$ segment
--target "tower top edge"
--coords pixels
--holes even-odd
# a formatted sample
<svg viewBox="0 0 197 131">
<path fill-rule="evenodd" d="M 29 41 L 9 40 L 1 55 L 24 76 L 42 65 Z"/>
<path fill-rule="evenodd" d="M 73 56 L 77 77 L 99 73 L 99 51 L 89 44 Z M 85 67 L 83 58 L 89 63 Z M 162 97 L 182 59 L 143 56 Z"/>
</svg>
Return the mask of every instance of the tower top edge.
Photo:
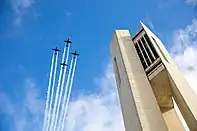
<svg viewBox="0 0 197 131">
<path fill-rule="evenodd" d="M 147 28 L 145 24 L 141 21 L 140 22 L 141 26 L 139 30 L 135 33 L 130 35 L 133 40 L 138 36 L 144 31 L 145 31 L 145 28 Z M 130 34 L 129 30 L 127 29 L 115 29 L 114 32 L 114 34 L 124 34 L 127 33 L 125 34 Z M 125 35 L 123 35 L 123 36 L 124 36 Z"/>
</svg>

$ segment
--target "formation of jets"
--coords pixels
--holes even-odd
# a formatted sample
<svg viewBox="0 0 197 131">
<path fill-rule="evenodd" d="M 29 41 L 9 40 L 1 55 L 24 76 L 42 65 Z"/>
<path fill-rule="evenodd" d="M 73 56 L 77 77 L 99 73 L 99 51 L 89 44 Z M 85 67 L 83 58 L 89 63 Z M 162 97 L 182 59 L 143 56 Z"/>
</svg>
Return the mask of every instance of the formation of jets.
<svg viewBox="0 0 197 131">
<path fill-rule="evenodd" d="M 70 54 L 72 54 L 74 59 L 77 58 L 75 57 L 80 55 L 76 52 L 76 51 L 75 49 L 75 51 Z M 69 46 L 67 45 L 72 43 L 69 38 L 66 40 L 63 41 L 66 42 L 66 47 L 67 47 Z M 54 51 L 55 55 L 58 54 L 56 53 L 61 51 L 56 47 L 56 48 L 51 49 Z M 65 66 L 69 66 L 65 63 L 65 61 L 62 63 L 59 64 L 62 66 L 63 69 Z"/>
</svg>

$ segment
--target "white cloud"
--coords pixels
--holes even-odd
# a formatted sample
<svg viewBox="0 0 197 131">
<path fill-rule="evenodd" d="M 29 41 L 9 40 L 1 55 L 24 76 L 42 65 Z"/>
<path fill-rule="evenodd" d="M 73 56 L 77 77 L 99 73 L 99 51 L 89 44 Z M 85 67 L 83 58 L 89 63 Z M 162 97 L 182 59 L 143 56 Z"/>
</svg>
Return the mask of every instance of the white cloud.
<svg viewBox="0 0 197 131">
<path fill-rule="evenodd" d="M 115 83 L 112 66 L 110 63 L 107 67 L 107 68 L 102 77 L 96 80 L 98 85 L 101 90 L 100 93 L 96 94 L 97 93 L 90 95 L 84 95 L 80 96 L 77 100 L 71 102 L 69 107 L 67 120 L 66 123 L 66 131 L 124 131 L 123 119 L 121 114 L 119 102 L 116 89 Z"/>
<path fill-rule="evenodd" d="M 14 11 L 14 12 L 18 14 L 18 13 L 22 13 L 20 12 L 27 8 L 31 6 L 35 1 L 33 0 L 11 0 L 11 4 L 12 8 Z"/>
<path fill-rule="evenodd" d="M 110 63 L 107 68 L 100 78 L 96 79 L 96 83 L 100 89 L 100 93 L 94 93 L 90 95 L 83 95 L 79 96 L 76 100 L 70 102 L 68 111 L 68 115 L 65 128 L 66 128 L 66 131 L 93 131 L 91 130 L 98 131 L 123 131 L 124 129 L 122 117 L 119 104 L 117 93 L 115 86 L 115 83 L 112 66 Z M 42 129 L 43 116 L 44 108 L 44 102 L 39 96 L 39 92 L 35 82 L 31 79 L 26 79 L 24 86 L 25 92 L 23 101 L 18 104 L 14 104 L 11 98 L 10 98 L 4 93 L 0 92 L 0 97 L 1 101 L 0 106 L 5 108 L 0 108 L 5 110 L 0 110 L 0 113 L 4 113 L 10 117 L 13 124 L 10 130 L 21 131 L 37 131 Z"/>
<path fill-rule="evenodd" d="M 17 25 L 21 25 L 21 23 L 26 12 L 26 9 L 30 7 L 35 1 L 36 0 L 11 0 L 11 6 L 13 10 L 15 15 L 17 15 L 14 17 L 16 17 L 14 21 L 14 24 Z"/>
<path fill-rule="evenodd" d="M 171 54 L 174 60 L 177 64 L 183 73 L 184 73 L 187 80 L 193 90 L 197 93 L 197 82 L 195 78 L 197 77 L 197 20 L 193 20 L 190 26 L 189 24 L 185 29 L 181 29 L 173 33 L 173 45 L 171 50 Z"/>
<path fill-rule="evenodd" d="M 197 6 L 197 0 L 186 0 L 186 2 L 190 4 L 195 6 L 196 4 Z"/>
<path fill-rule="evenodd" d="M 25 84 L 26 96 L 26 101 L 27 105 L 26 107 L 28 108 L 29 112 L 31 112 L 33 114 L 37 114 L 39 111 L 39 113 L 43 112 L 43 107 L 44 107 L 43 103 L 44 104 L 40 97 L 38 93 L 39 92 L 37 87 L 36 89 L 35 81 L 34 83 L 33 80 L 29 79 L 25 81 L 27 82 Z"/>
<path fill-rule="evenodd" d="M 3 94 L 5 93 L 0 92 L 0 112 L 4 114 L 11 115 L 13 115 L 15 112 L 14 108 L 10 100 L 7 96 L 8 95 Z"/>
<path fill-rule="evenodd" d="M 9 119 L 10 117 L 11 123 L 14 125 L 10 125 L 10 131 L 36 131 L 41 130 L 43 118 L 44 106 L 44 102 L 41 98 L 40 100 L 38 92 L 36 89 L 35 81 L 34 83 L 32 80 L 33 79 L 27 79 L 25 82 L 24 89 L 25 87 L 25 94 L 23 95 L 24 99 L 18 103 L 14 103 L 13 100 L 4 93 L 2 92 L 0 92 L 0 101 L 1 99 L 0 106 L 0 114 L 2 113 L 6 115 Z"/>
</svg>

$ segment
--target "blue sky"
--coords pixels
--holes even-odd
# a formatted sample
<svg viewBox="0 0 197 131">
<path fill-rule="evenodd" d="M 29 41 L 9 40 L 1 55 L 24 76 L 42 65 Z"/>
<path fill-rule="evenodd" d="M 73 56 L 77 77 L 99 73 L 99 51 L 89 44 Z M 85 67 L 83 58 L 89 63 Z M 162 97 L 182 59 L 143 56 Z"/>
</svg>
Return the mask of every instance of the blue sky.
<svg viewBox="0 0 197 131">
<path fill-rule="evenodd" d="M 129 29 L 132 35 L 140 29 L 140 19 L 157 34 L 163 41 L 168 50 L 171 50 L 184 33 L 188 33 L 188 37 L 191 37 L 189 27 L 194 28 L 193 32 L 196 34 L 196 12 L 197 14 L 196 0 L 148 0 L 85 0 L 81 1 L 73 0 L 61 0 L 57 1 L 53 0 L 49 1 L 43 0 L 1 0 L 0 3 L 0 75 L 0 131 L 21 131 L 25 130 L 34 131 L 31 127 L 36 126 L 40 129 L 41 122 L 43 118 L 43 102 L 46 96 L 46 92 L 52 52 L 51 48 L 58 46 L 62 51 L 64 46 L 63 40 L 70 37 L 73 42 L 72 49 L 76 49 L 80 54 L 73 88 L 71 105 L 75 110 L 76 104 L 80 101 L 92 101 L 89 99 L 98 100 L 94 96 L 103 102 L 100 96 L 105 97 L 109 87 L 115 87 L 113 79 L 109 72 L 113 73 L 110 64 L 110 58 L 109 45 L 114 29 Z M 111 107 L 115 108 L 120 115 L 116 118 L 122 122 L 119 104 L 116 104 Z M 77 131 L 81 125 L 75 124 L 67 130 Z M 73 121 L 83 121 L 71 115 Z M 173 57 L 179 62 L 181 54 L 177 57 Z M 27 122 L 32 117 L 34 121 Z M 84 131 L 90 131 L 87 128 L 84 128 Z M 194 40 L 192 45 L 197 45 Z M 31 108 L 37 108 L 33 112 Z M 112 96 L 114 92 L 109 91 Z M 190 38 L 187 42 L 191 43 Z M 107 86 L 105 91 L 103 87 Z M 107 96 L 107 103 L 109 98 Z M 187 59 L 186 55 L 184 58 Z"/>
</svg>

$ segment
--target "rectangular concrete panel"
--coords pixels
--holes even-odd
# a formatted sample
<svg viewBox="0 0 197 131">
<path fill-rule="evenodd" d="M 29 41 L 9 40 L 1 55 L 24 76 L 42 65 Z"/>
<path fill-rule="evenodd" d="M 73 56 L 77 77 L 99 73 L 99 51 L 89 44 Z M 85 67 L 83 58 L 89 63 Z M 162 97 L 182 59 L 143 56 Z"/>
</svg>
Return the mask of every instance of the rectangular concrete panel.
<svg viewBox="0 0 197 131">
<path fill-rule="evenodd" d="M 168 127 L 169 131 L 185 131 L 185 130 L 175 110 L 176 109 L 171 109 L 169 110 L 164 113 L 163 114 L 164 119 Z"/>
<path fill-rule="evenodd" d="M 140 124 L 139 118 L 135 104 L 132 94 L 131 87 L 129 81 L 123 61 L 120 51 L 116 34 L 115 33 L 111 42 L 112 43 L 111 46 L 112 60 L 114 67 L 115 74 L 116 80 L 119 96 L 120 101 L 121 105 L 122 112 L 124 120 L 125 127 L 125 131 L 142 131 L 141 122 Z"/>
<path fill-rule="evenodd" d="M 174 82 L 178 79 L 174 79 L 172 75 L 172 72 L 170 76 L 169 74 L 170 81 L 172 86 L 172 90 L 174 99 L 177 104 L 178 107 L 190 130 L 191 131 L 197 131 L 197 120 L 195 115 L 195 111 L 197 108 L 197 106 L 195 109 L 197 99 L 196 98 L 196 102 L 194 96 L 196 95 L 192 96 L 192 94 L 194 92 L 187 91 L 187 89 L 186 88 L 184 93 L 179 92 L 181 91 L 178 89 L 182 87 L 182 92 L 185 87 L 188 87 L 188 84 L 184 83 L 187 81 L 184 80 L 180 81 L 180 79 L 178 83 L 181 85 L 178 85 Z M 186 97 L 189 98 L 189 102 L 187 98 L 187 100 L 187 101 L 183 98 L 186 98 Z M 186 93 L 187 96 L 182 96 Z M 189 90 L 191 90 L 190 87 Z M 191 94 L 191 96 L 188 95 Z M 193 103 L 190 102 L 194 101 L 193 102 Z M 178 88 L 176 87 L 180 87 Z"/>
</svg>

